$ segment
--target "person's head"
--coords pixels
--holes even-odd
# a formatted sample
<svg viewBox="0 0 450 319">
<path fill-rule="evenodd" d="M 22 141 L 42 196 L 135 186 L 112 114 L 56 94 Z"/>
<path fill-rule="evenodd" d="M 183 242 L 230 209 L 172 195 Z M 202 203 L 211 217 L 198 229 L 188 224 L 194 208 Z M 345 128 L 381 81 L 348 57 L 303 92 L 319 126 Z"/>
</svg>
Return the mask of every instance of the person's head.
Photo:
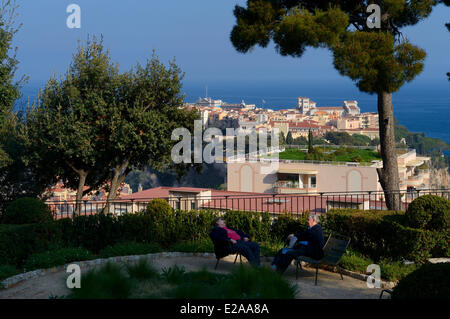
<svg viewBox="0 0 450 319">
<path fill-rule="evenodd" d="M 224 218 L 223 217 L 219 217 L 214 220 L 214 224 L 219 227 L 223 227 L 221 228 L 225 227 L 226 223 Z"/>
<path fill-rule="evenodd" d="M 318 225 L 319 220 L 319 216 L 314 214 L 310 214 L 308 217 L 308 223 L 309 227 L 312 227 L 316 225 L 317 223 Z"/>
</svg>

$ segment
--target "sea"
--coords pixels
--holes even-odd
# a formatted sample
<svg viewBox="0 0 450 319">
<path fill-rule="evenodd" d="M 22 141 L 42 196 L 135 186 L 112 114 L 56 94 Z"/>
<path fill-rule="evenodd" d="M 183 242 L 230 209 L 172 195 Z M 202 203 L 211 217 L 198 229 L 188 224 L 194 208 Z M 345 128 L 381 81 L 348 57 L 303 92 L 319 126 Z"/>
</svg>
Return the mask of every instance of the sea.
<svg viewBox="0 0 450 319">
<path fill-rule="evenodd" d="M 307 97 L 316 102 L 318 106 L 341 106 L 344 100 L 357 100 L 362 112 L 377 112 L 377 96 L 360 92 L 353 83 L 334 81 L 319 83 L 315 82 L 299 84 L 292 81 L 280 81 L 276 82 L 262 81 L 241 81 L 237 79 L 225 81 L 188 81 L 184 83 L 183 90 L 186 102 L 194 102 L 200 97 L 209 97 L 231 103 L 239 103 L 243 101 L 248 104 L 255 104 L 259 108 L 269 108 L 274 110 L 292 108 L 296 106 L 298 96 Z M 412 132 L 423 132 L 426 136 L 441 139 L 450 144 L 450 83 L 445 78 L 437 84 L 424 84 L 406 85 L 399 91 L 393 94 L 394 115 L 400 124 L 405 126 Z M 38 90 L 45 84 L 27 84 L 22 89 L 22 98 L 16 102 L 15 110 L 19 110 L 24 108 L 35 100 Z M 450 156 L 450 150 L 444 153 Z"/>
</svg>

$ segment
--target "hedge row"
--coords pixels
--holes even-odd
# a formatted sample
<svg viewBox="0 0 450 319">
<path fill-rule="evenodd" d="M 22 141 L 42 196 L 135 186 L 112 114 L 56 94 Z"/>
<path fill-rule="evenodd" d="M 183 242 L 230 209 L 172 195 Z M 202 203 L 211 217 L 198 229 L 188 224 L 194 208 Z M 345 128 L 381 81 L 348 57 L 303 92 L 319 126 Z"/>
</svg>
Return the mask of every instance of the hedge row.
<svg viewBox="0 0 450 319">
<path fill-rule="evenodd" d="M 422 262 L 431 257 L 450 257 L 449 245 L 450 237 L 450 230 L 437 231 L 417 229 L 404 226 L 405 217 L 403 212 L 385 211 L 329 210 L 324 221 L 324 226 L 330 231 L 336 232 L 347 235 L 351 238 L 351 247 L 378 262 L 382 258 L 391 258 L 394 260 L 400 260 L 403 258 L 417 262 Z"/>
<path fill-rule="evenodd" d="M 103 214 L 77 217 L 73 219 L 63 219 L 46 223 L 22 225 L 0 225 L 0 264 L 8 264 L 23 267 L 28 258 L 34 254 L 42 253 L 48 250 L 64 247 L 79 247 L 97 254 L 105 248 L 122 242 L 156 243 L 166 248 L 175 243 L 203 240 L 209 240 L 209 232 L 213 226 L 213 219 L 219 215 L 212 211 L 171 211 L 165 215 L 140 213 L 117 216 Z M 253 240 L 260 242 L 279 242 L 288 234 L 302 227 L 306 227 L 306 218 L 297 219 L 292 216 L 286 215 L 280 216 L 274 223 L 267 213 L 254 213 L 231 211 L 225 214 L 227 225 L 241 230 L 248 234 Z"/>
</svg>

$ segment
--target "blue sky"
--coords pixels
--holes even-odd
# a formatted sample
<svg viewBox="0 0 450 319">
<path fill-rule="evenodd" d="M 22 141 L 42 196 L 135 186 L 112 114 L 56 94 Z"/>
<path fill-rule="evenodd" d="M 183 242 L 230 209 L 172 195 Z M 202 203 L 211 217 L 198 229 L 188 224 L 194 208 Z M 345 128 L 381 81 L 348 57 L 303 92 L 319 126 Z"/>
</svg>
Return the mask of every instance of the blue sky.
<svg viewBox="0 0 450 319">
<path fill-rule="evenodd" d="M 176 56 L 177 63 L 186 74 L 184 85 L 199 94 L 207 84 L 212 94 L 219 93 L 224 86 L 240 88 L 247 85 L 251 87 L 291 87 L 291 91 L 297 88 L 299 96 L 309 94 L 301 88 L 316 88 L 345 87 L 350 92 L 358 92 L 352 81 L 339 75 L 332 65 L 332 59 L 329 51 L 322 49 L 309 49 L 301 59 L 282 57 L 275 52 L 273 45 L 265 49 L 257 48 L 250 54 L 241 54 L 235 51 L 228 37 L 235 21 L 232 11 L 235 4 L 245 5 L 245 0 L 163 0 L 129 0 L 125 1 L 107 0 L 19 0 L 18 21 L 24 24 L 14 41 L 18 47 L 19 75 L 25 74 L 30 77 L 30 85 L 43 85 L 54 72 L 61 74 L 66 70 L 76 49 L 78 39 L 85 41 L 88 35 L 104 34 L 104 43 L 110 49 L 114 61 L 119 62 L 121 69 L 125 70 L 149 57 L 154 49 L 164 62 Z M 404 34 L 414 43 L 425 49 L 428 55 L 424 72 L 411 84 L 406 86 L 406 92 L 427 94 L 423 88 L 445 92 L 449 84 L 446 80 L 445 72 L 450 70 L 450 34 L 443 25 L 450 20 L 450 8 L 440 6 L 435 8 L 430 18 L 416 26 L 404 29 Z M 81 6 L 82 12 L 82 29 L 68 29 L 66 25 L 66 7 L 73 2 Z"/>
</svg>

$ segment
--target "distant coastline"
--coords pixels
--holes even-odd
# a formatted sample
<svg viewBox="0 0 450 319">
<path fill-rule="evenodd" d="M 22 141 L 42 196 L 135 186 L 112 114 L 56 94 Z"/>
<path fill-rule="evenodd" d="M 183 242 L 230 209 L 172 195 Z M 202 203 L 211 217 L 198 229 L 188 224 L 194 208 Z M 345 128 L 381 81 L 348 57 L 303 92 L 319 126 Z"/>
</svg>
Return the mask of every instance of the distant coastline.
<svg viewBox="0 0 450 319">
<path fill-rule="evenodd" d="M 319 106 L 329 106 L 340 105 L 343 100 L 354 99 L 358 101 L 362 112 L 377 112 L 377 101 L 376 96 L 361 93 L 355 88 L 346 86 L 344 90 L 336 87 L 303 87 L 298 88 L 281 85 L 266 87 L 255 84 L 242 87 L 236 84 L 208 85 L 208 95 L 215 98 L 231 103 L 239 103 L 243 100 L 249 104 L 254 104 L 258 107 L 277 109 L 288 108 L 295 108 L 297 96 L 307 96 L 317 102 Z M 410 132 L 424 132 L 427 137 L 438 138 L 450 144 L 450 95 L 443 90 L 431 91 L 424 96 L 410 89 L 394 94 L 393 98 L 394 106 L 394 114 L 400 124 L 406 126 Z M 23 97 L 16 102 L 15 110 L 24 109 L 28 103 L 28 98 L 31 104 L 36 98 L 39 88 L 43 88 L 45 84 L 28 84 L 22 90 Z M 205 88 L 200 86 L 187 83 L 184 88 L 186 102 L 193 102 L 201 96 L 205 96 Z M 446 155 L 450 155 L 450 151 L 445 151 Z"/>
</svg>

